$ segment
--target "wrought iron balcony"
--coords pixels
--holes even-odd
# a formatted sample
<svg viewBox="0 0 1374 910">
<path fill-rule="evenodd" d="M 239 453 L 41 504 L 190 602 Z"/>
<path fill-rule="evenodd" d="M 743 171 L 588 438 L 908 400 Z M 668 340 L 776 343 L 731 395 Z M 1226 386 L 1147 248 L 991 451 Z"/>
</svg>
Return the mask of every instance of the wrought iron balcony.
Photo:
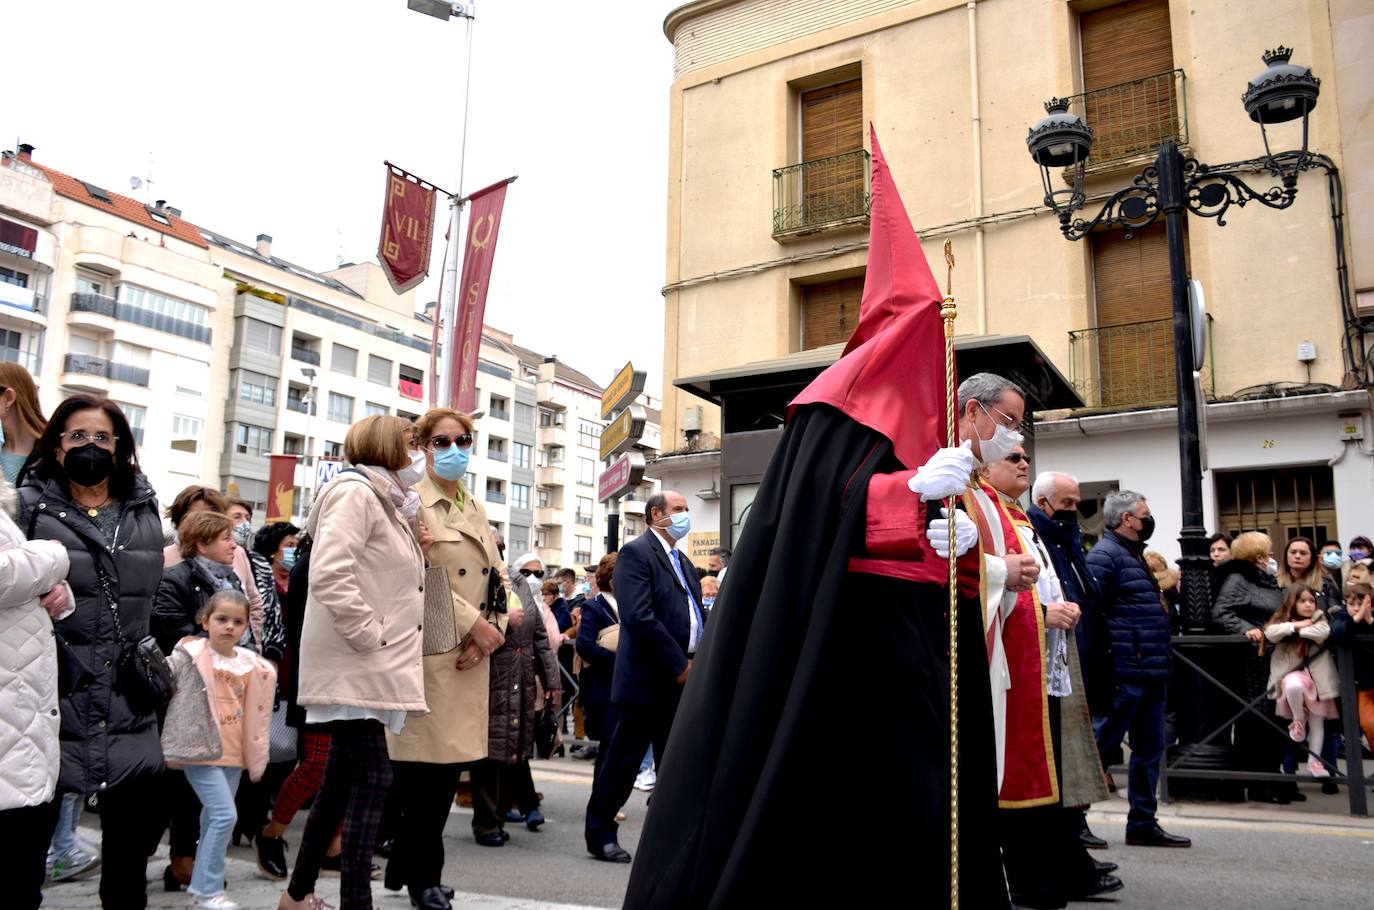
<svg viewBox="0 0 1374 910">
<path fill-rule="evenodd" d="M 858 149 L 851 152 L 775 169 L 773 173 L 774 199 L 772 233 L 775 239 L 815 232 L 830 228 L 867 223 L 870 203 L 870 155 L 866 150 Z"/>
<path fill-rule="evenodd" d="M 1172 319 L 1164 318 L 1139 322 L 1070 331 L 1070 380 L 1088 407 L 1106 409 L 1173 405 L 1176 400 L 1175 366 Z M 1212 387 L 1211 364 L 1213 359 L 1209 350 L 1204 381 L 1208 388 Z"/>
<path fill-rule="evenodd" d="M 1070 111 L 1084 119 L 1093 130 L 1091 156 L 1087 162 L 1089 168 L 1146 155 L 1153 156 L 1164 141 L 1171 141 L 1181 146 L 1188 144 L 1188 133 L 1184 70 L 1177 69 L 1144 78 L 1076 95 L 1070 97 Z"/>
</svg>

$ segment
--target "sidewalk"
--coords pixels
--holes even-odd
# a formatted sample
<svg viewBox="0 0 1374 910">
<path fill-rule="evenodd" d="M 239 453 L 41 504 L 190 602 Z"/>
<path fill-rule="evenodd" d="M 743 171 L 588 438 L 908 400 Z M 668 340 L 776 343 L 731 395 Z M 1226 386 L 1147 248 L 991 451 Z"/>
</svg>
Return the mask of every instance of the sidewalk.
<svg viewBox="0 0 1374 910">
<path fill-rule="evenodd" d="M 1156 812 L 1163 828 L 1169 829 L 1171 819 L 1204 827 L 1228 827 L 1240 824 L 1298 826 L 1356 832 L 1374 839 L 1374 818 L 1349 816 L 1347 795 L 1343 790 L 1337 794 L 1322 794 L 1317 787 L 1304 787 L 1302 791 L 1308 798 L 1306 802 L 1279 805 L 1247 801 L 1235 803 L 1188 801 L 1161 802 Z M 1124 824 L 1129 808 L 1127 801 L 1120 793 L 1108 800 L 1094 804 L 1087 814 L 1090 823 L 1103 822 Z"/>
</svg>

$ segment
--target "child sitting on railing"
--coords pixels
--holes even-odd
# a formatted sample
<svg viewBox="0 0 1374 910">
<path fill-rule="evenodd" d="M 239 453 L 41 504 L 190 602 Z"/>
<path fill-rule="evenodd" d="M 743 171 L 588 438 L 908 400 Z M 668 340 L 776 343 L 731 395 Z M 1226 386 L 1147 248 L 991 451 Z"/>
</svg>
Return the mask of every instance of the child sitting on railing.
<svg viewBox="0 0 1374 910">
<path fill-rule="evenodd" d="M 1339 683 L 1336 665 L 1331 653 L 1322 647 L 1330 633 L 1330 625 L 1325 614 L 1317 608 L 1316 591 L 1306 584 L 1297 583 L 1287 587 L 1281 606 L 1264 628 L 1265 637 L 1276 646 L 1270 663 L 1269 694 L 1277 700 L 1277 715 L 1290 719 L 1289 734 L 1294 743 L 1306 741 L 1310 756 L 1306 768 L 1314 778 L 1326 778 L 1331 775 L 1319 758 L 1324 740 L 1324 719 L 1337 716 Z"/>
</svg>

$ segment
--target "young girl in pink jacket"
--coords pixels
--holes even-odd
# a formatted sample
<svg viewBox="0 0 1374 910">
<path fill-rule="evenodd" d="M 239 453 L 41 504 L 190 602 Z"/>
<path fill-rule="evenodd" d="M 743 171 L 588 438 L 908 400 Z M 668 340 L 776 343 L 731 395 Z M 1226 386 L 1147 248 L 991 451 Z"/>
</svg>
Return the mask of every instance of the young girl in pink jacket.
<svg viewBox="0 0 1374 910">
<path fill-rule="evenodd" d="M 202 804 L 201 831 L 189 892 L 191 910 L 237 910 L 238 904 L 228 898 L 224 889 L 227 846 L 236 818 L 234 795 L 242 770 L 247 769 L 252 780 L 259 780 L 267 764 L 269 729 L 276 678 L 275 668 L 252 651 L 236 645 L 249 623 L 248 599 L 234 590 L 217 592 L 202 609 L 197 618 L 208 637 L 187 637 L 177 644 L 169 660 L 178 684 L 166 717 L 162 739 L 165 763 L 182 769 Z"/>
</svg>

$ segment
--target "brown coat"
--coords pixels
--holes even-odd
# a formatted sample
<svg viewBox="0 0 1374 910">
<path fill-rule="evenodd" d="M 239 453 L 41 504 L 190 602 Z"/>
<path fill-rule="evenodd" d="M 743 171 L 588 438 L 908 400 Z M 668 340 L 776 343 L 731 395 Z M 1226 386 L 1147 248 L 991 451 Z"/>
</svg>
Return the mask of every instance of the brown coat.
<svg viewBox="0 0 1374 910">
<path fill-rule="evenodd" d="M 523 618 L 519 625 L 507 629 L 505 644 L 491 655 L 491 671 L 488 758 L 509 765 L 527 759 L 533 748 L 535 723 L 540 703 L 536 689 L 536 679 L 549 691 L 557 691 L 560 677 L 555 652 L 550 646 L 543 608 L 535 603 L 523 604 Z"/>
<path fill-rule="evenodd" d="M 423 657 L 425 699 L 431 714 L 409 719 L 399 736 L 388 734 L 388 751 L 393 760 L 445 764 L 474 761 L 487 756 L 490 661 L 482 660 L 472 669 L 460 671 L 454 666 L 459 652 Z M 472 495 L 467 493 L 461 511 L 428 474 L 414 488 L 421 500 L 420 520 L 428 527 L 435 538 L 428 555 L 430 564 L 447 569 L 458 635 L 464 638 L 485 609 L 491 573 L 500 573 L 499 556 L 483 505 Z"/>
<path fill-rule="evenodd" d="M 300 646 L 298 696 L 299 705 L 338 705 L 422 713 L 426 711 L 421 653 L 424 600 L 424 559 L 410 527 L 391 502 L 386 478 L 362 468 L 367 473 L 342 472 L 321 490 L 306 523 L 313 541 L 309 571 L 309 585 Z"/>
</svg>

